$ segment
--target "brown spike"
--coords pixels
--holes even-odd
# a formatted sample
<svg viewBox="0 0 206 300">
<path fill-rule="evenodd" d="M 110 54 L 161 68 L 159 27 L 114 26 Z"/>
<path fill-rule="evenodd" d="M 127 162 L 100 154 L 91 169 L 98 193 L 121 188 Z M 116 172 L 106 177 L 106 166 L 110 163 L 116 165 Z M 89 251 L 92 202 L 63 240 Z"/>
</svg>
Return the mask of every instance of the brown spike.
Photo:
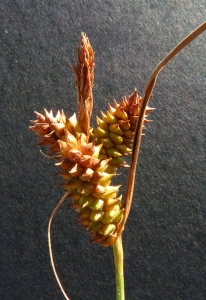
<svg viewBox="0 0 206 300">
<path fill-rule="evenodd" d="M 82 156 L 82 154 L 79 150 L 75 149 L 73 149 L 69 151 L 67 155 L 67 156 L 71 161 L 75 162 L 79 162 Z"/>
<path fill-rule="evenodd" d="M 94 171 L 90 168 L 86 168 L 79 178 L 83 181 L 89 181 L 92 177 L 94 173 Z"/>
<path fill-rule="evenodd" d="M 80 148 L 83 155 L 88 155 L 92 156 L 94 154 L 95 150 L 95 146 L 94 143 L 95 145 L 94 141 L 90 143 L 88 143 L 82 142 L 81 147 L 82 148 Z"/>
<path fill-rule="evenodd" d="M 119 106 L 119 105 L 114 98 L 113 102 L 114 100 L 114 107 L 116 110 Z"/>
<path fill-rule="evenodd" d="M 80 167 L 78 163 L 77 163 L 69 169 L 68 170 L 69 174 L 70 174 L 75 177 L 76 177 L 82 174 L 83 170 L 84 169 Z"/>
<path fill-rule="evenodd" d="M 146 114 L 149 112 L 153 112 L 151 111 L 156 110 L 156 108 L 152 108 L 147 106 L 146 110 Z"/>
<path fill-rule="evenodd" d="M 52 155 L 59 152 L 60 150 L 58 140 L 57 142 L 53 144 L 50 148 L 49 153 L 49 155 Z"/>
<path fill-rule="evenodd" d="M 96 167 L 97 167 L 97 166 L 100 162 L 100 160 L 96 158 L 92 158 L 91 156 L 87 155 L 82 155 L 80 162 L 79 162 L 82 167 L 88 168 L 92 168 L 92 169 Z"/>
<path fill-rule="evenodd" d="M 123 96 L 120 102 L 120 106 L 122 106 L 125 111 L 128 112 L 128 104 L 127 99 L 124 95 L 124 98 Z"/>
<path fill-rule="evenodd" d="M 110 114 L 114 116 L 115 115 L 116 109 L 114 108 L 108 103 L 109 110 Z"/>
<path fill-rule="evenodd" d="M 62 168 L 60 169 L 66 170 L 70 169 L 73 165 L 74 167 L 74 162 L 73 162 L 68 159 L 65 159 L 59 163 L 54 164 L 58 166 Z"/>
<path fill-rule="evenodd" d="M 78 113 L 79 111 L 78 123 L 84 133 L 88 136 L 90 127 L 90 121 L 93 104 L 93 97 L 92 92 L 94 76 L 94 52 L 92 48 L 88 39 L 83 32 L 81 35 L 81 45 L 78 49 L 78 58 L 77 65 L 73 67 L 76 77 L 76 86 L 78 102 Z"/>
<path fill-rule="evenodd" d="M 56 135 L 54 131 L 50 132 L 49 134 L 42 136 L 38 142 L 38 145 L 42 145 L 40 146 L 47 145 L 54 145 L 52 144 L 56 143 L 57 139 Z"/>
<path fill-rule="evenodd" d="M 102 172 L 94 171 L 93 175 L 89 182 L 93 184 L 98 184 L 100 179 L 103 177 L 103 173 Z"/>
<path fill-rule="evenodd" d="M 100 112 L 102 120 L 106 122 L 107 120 L 107 115 L 105 115 L 101 110 Z"/>
<path fill-rule="evenodd" d="M 66 115 L 65 115 L 63 110 L 61 110 L 60 117 L 59 118 L 59 122 L 65 124 L 66 122 Z"/>
<path fill-rule="evenodd" d="M 103 240 L 102 243 L 103 246 L 106 247 L 110 246 L 114 244 L 117 238 L 117 233 L 114 233 L 113 235 L 105 237 L 107 238 Z"/>
</svg>

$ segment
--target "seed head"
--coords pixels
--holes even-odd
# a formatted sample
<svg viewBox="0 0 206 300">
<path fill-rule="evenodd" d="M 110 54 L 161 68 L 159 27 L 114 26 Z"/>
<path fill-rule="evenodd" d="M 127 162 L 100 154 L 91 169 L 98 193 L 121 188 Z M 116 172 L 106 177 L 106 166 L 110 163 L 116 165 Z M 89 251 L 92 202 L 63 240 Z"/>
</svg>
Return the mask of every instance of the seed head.
<svg viewBox="0 0 206 300">
<path fill-rule="evenodd" d="M 136 89 L 129 98 L 123 97 L 119 104 L 114 100 L 114 106 L 109 105 L 108 111 L 106 113 L 101 112 L 101 118 L 97 117 L 97 129 L 90 128 L 90 121 L 93 103 L 93 98 L 92 91 L 94 76 L 94 53 L 92 48 L 86 35 L 82 33 L 81 38 L 81 44 L 78 50 L 78 56 L 77 65 L 73 67 L 76 79 L 76 85 L 78 104 L 78 118 L 75 114 L 69 118 L 65 115 L 63 111 L 58 111 L 55 117 L 51 111 L 49 112 L 45 109 L 43 114 L 35 112 L 37 118 L 30 127 L 39 137 L 38 145 L 47 145 L 49 148 L 49 155 L 55 159 L 56 165 L 59 169 L 58 173 L 63 179 L 62 187 L 68 192 L 71 200 L 71 207 L 78 213 L 78 223 L 85 227 L 91 233 L 93 242 L 99 242 L 106 246 L 112 245 L 118 236 L 118 232 L 124 217 L 124 208 L 120 196 L 118 196 L 120 185 L 116 186 L 111 185 L 111 181 L 116 174 L 117 167 L 125 165 L 124 156 L 130 154 L 138 115 L 142 98 L 138 96 Z"/>
</svg>

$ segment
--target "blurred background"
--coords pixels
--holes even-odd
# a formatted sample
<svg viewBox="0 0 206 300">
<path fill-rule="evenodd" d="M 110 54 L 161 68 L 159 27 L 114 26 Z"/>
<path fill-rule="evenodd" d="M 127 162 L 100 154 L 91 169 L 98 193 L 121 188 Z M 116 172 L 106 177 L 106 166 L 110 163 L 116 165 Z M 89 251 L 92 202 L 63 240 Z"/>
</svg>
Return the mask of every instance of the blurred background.
<svg viewBox="0 0 206 300">
<path fill-rule="evenodd" d="M 140 96 L 148 78 L 161 59 L 180 41 L 205 20 L 206 4 L 204 0 L 161 1 L 153 0 L 76 1 L 60 0 L 8 0 L 0 2 L 0 127 L 1 131 L 0 154 L 1 256 L 0 281 L 0 299 L 31 300 L 64 299 L 54 277 L 50 263 L 47 241 L 47 227 L 49 216 L 63 194 L 59 179 L 54 176 L 57 171 L 54 163 L 41 155 L 37 146 L 37 137 L 28 128 L 34 111 L 43 112 L 44 107 L 55 112 L 62 108 L 69 117 L 77 110 L 74 76 L 70 65 L 76 63 L 76 52 L 82 31 L 87 34 L 95 52 L 95 73 L 93 125 L 100 110 L 106 111 L 108 102 L 131 94 L 136 86 Z M 140 157 L 137 169 L 135 191 L 131 212 L 123 236 L 125 256 L 125 277 L 126 299 L 165 300 L 205 299 L 206 289 L 206 155 L 206 107 L 205 103 L 206 87 L 206 32 L 185 49 L 161 72 L 156 84 L 150 106 L 157 108 L 149 117 L 154 121 L 146 126 L 145 135 L 142 140 Z M 66 202 L 55 217 L 52 229 L 52 234 L 55 260 L 60 279 L 72 300 L 115 299 L 115 282 L 112 249 L 89 243 L 89 235 L 84 228 L 75 225 L 76 213 L 68 208 Z M 121 193 L 125 193 L 128 171 L 124 169 L 116 181 L 122 184 Z"/>
</svg>

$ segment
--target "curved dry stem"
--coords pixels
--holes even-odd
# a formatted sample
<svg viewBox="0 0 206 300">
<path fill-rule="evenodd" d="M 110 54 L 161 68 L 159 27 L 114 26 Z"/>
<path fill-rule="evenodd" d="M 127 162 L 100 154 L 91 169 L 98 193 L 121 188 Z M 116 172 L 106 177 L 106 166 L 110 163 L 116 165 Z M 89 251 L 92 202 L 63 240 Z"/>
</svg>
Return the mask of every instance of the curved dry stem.
<svg viewBox="0 0 206 300">
<path fill-rule="evenodd" d="M 125 206 L 125 212 L 123 221 L 119 230 L 119 234 L 124 230 L 124 226 L 128 217 L 130 211 L 133 194 L 136 169 L 137 162 L 139 154 L 144 119 L 147 105 L 149 101 L 156 82 L 157 77 L 165 65 L 178 53 L 189 44 L 197 37 L 206 30 L 206 22 L 202 24 L 184 39 L 159 63 L 150 77 L 145 86 L 141 105 L 134 137 L 133 147 L 129 173 L 128 180 L 126 195 L 124 206 Z"/>
<path fill-rule="evenodd" d="M 69 193 L 70 192 L 66 192 L 57 205 L 52 212 L 52 213 L 49 220 L 48 227 L 48 239 L 49 251 L 51 263 L 54 274 L 61 290 L 63 294 L 67 300 L 70 300 L 67 295 L 62 285 L 58 276 L 54 262 L 52 249 L 51 236 L 51 226 L 53 218 L 56 213 L 67 197 L 68 197 Z"/>
</svg>

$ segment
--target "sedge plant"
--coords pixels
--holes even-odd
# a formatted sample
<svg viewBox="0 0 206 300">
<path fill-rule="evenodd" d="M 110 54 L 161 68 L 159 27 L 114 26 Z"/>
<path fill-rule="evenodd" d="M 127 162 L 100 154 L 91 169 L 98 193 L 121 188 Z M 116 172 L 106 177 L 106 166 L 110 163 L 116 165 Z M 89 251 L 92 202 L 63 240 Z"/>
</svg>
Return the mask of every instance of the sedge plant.
<svg viewBox="0 0 206 300">
<path fill-rule="evenodd" d="M 100 112 L 100 116 L 96 117 L 97 126 L 93 129 L 90 125 L 93 103 L 93 95 L 92 91 L 94 80 L 94 52 L 86 35 L 82 32 L 78 50 L 77 64 L 72 67 L 75 75 L 78 107 L 78 115 L 74 114 L 70 118 L 65 115 L 64 110 L 60 111 L 54 116 L 52 111 L 48 112 L 45 108 L 43 115 L 35 111 L 36 120 L 32 121 L 33 125 L 29 127 L 39 136 L 38 146 L 48 146 L 48 157 L 53 158 L 59 170 L 58 174 L 63 178 L 63 186 L 65 193 L 51 214 L 48 226 L 48 240 L 51 263 L 55 276 L 65 298 L 70 300 L 59 279 L 54 262 L 52 250 L 51 235 L 51 225 L 54 216 L 64 201 L 70 199 L 70 205 L 77 213 L 78 222 L 90 233 L 91 241 L 106 247 L 113 246 L 116 282 L 116 300 L 125 300 L 122 235 L 129 214 L 133 196 L 136 168 L 143 129 L 148 121 L 147 116 L 153 109 L 148 106 L 158 74 L 172 58 L 206 29 L 206 21 L 176 46 L 158 65 L 145 85 L 142 98 L 138 95 L 136 89 L 128 98 L 124 97 L 118 102 L 114 100 L 113 105 L 108 104 L 108 112 Z M 128 167 L 124 160 L 127 155 L 131 155 L 126 194 L 123 198 L 118 192 L 121 185 L 115 186 L 111 184 L 112 180 L 117 174 L 117 169 Z"/>
</svg>

